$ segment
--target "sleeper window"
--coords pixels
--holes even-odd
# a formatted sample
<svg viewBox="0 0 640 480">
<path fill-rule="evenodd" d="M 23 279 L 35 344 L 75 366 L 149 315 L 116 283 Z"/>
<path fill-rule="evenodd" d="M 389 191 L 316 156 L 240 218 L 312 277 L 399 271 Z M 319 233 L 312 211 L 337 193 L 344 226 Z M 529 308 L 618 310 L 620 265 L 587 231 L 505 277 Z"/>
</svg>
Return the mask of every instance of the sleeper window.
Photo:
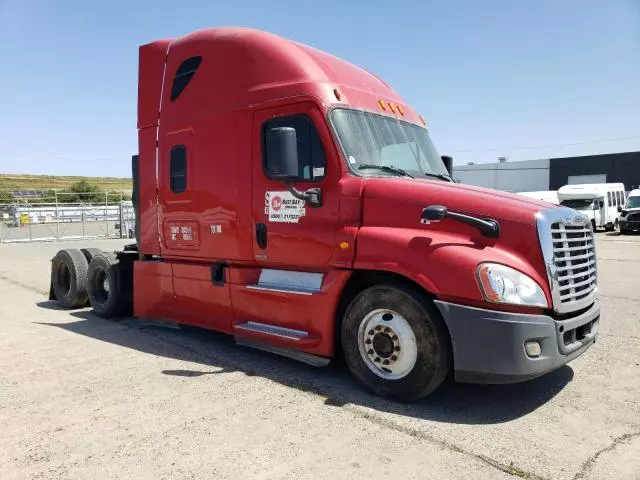
<svg viewBox="0 0 640 480">
<path fill-rule="evenodd" d="M 271 176 L 273 169 L 268 154 L 269 149 L 266 143 L 267 139 L 266 130 L 275 127 L 293 127 L 296 131 L 296 137 L 299 166 L 298 179 L 305 181 L 318 181 L 325 177 L 325 155 L 319 135 L 317 130 L 311 119 L 305 115 L 296 115 L 294 116 L 277 118 L 266 122 L 263 127 L 263 137 L 264 165 L 267 176 Z"/>
<path fill-rule="evenodd" d="M 170 160 L 170 185 L 172 193 L 181 193 L 186 190 L 187 180 L 187 173 L 186 164 L 187 160 L 186 149 L 185 145 L 176 145 L 171 149 Z"/>
<path fill-rule="evenodd" d="M 182 62 L 176 71 L 171 90 L 171 102 L 175 101 L 180 95 L 192 79 L 201 62 L 202 58 L 201 56 L 195 56 L 189 58 Z"/>
</svg>

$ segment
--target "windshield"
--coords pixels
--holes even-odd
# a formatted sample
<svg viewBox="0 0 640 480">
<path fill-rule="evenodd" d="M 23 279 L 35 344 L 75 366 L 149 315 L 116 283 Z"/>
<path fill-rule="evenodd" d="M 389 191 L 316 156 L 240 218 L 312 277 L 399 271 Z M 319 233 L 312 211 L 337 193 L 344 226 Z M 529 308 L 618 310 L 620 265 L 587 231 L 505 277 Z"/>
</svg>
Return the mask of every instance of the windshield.
<svg viewBox="0 0 640 480">
<path fill-rule="evenodd" d="M 640 196 L 634 196 L 628 198 L 625 208 L 640 208 Z"/>
<path fill-rule="evenodd" d="M 331 114 L 331 121 L 350 167 L 361 174 L 370 175 L 395 175 L 403 173 L 415 176 L 443 175 L 443 180 L 447 180 L 449 174 L 431 141 L 426 129 L 397 119 L 356 110 L 344 109 L 334 109 Z"/>
<path fill-rule="evenodd" d="M 573 199 L 569 200 L 563 200 L 560 205 L 574 209 L 579 210 L 591 209 L 593 205 L 593 199 Z"/>
</svg>

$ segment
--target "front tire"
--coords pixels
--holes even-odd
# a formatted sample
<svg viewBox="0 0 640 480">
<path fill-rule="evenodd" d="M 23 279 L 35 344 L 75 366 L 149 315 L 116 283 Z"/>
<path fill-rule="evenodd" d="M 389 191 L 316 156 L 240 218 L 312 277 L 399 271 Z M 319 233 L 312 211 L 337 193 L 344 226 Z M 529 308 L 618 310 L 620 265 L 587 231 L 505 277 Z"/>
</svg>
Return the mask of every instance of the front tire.
<svg viewBox="0 0 640 480">
<path fill-rule="evenodd" d="M 346 362 L 351 372 L 360 383 L 381 396 L 403 401 L 413 401 L 428 396 L 443 382 L 450 370 L 452 361 L 451 348 L 446 328 L 438 312 L 423 294 L 411 288 L 398 285 L 379 285 L 368 288 L 356 296 L 347 309 L 342 325 L 341 336 L 342 346 Z"/>
</svg>

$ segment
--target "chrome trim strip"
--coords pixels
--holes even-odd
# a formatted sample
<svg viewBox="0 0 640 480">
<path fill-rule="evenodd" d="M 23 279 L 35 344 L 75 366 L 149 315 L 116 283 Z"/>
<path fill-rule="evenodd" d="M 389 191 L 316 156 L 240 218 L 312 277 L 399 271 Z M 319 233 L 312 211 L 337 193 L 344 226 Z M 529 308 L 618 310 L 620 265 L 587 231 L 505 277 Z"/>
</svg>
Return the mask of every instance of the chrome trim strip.
<svg viewBox="0 0 640 480">
<path fill-rule="evenodd" d="M 236 329 L 265 334 L 293 340 L 300 340 L 308 336 L 308 332 L 288 328 L 279 326 L 261 323 L 259 322 L 249 321 L 244 323 L 235 325 Z"/>
<path fill-rule="evenodd" d="M 598 291 L 597 282 L 597 264 L 595 276 L 593 280 L 594 288 L 584 298 L 571 302 L 562 303 L 561 288 L 565 290 L 570 287 L 561 287 L 559 283 L 562 278 L 559 279 L 559 268 L 555 265 L 556 260 L 565 261 L 562 256 L 555 259 L 551 225 L 557 222 L 570 227 L 580 227 L 591 230 L 590 218 L 570 208 L 559 206 L 544 210 L 536 214 L 536 220 L 538 236 L 552 297 L 553 309 L 560 314 L 572 312 L 586 307 L 594 302 Z M 582 249 L 591 251 L 582 256 L 568 257 L 565 260 L 575 260 L 594 257 L 594 263 L 596 258 L 595 235 L 591 240 L 594 245 Z M 562 267 L 562 271 L 567 269 Z M 581 232 L 577 229 L 576 233 Z"/>
<path fill-rule="evenodd" d="M 294 294 L 299 295 L 314 295 L 315 291 L 295 289 L 269 287 L 257 285 L 247 285 L 246 287 L 247 289 L 263 291 L 269 292 L 286 293 Z"/>
</svg>

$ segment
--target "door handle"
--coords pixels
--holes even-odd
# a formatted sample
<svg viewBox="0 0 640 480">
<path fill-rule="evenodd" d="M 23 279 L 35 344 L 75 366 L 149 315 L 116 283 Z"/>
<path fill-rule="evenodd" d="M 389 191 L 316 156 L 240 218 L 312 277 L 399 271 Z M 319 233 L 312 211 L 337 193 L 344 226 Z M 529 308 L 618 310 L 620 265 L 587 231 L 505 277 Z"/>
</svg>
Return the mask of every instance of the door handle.
<svg viewBox="0 0 640 480">
<path fill-rule="evenodd" d="M 260 223 L 256 225 L 256 241 L 258 246 L 262 249 L 266 249 L 267 245 L 267 228 L 265 224 L 264 223 Z"/>
</svg>

